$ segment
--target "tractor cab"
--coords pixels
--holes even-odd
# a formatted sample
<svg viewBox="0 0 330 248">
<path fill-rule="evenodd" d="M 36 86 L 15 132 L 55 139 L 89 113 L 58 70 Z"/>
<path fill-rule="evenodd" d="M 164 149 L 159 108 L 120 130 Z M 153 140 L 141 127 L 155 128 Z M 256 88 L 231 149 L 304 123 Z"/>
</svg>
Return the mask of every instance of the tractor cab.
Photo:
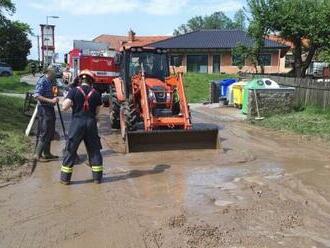
<svg viewBox="0 0 330 248">
<path fill-rule="evenodd" d="M 169 76 L 168 60 L 166 51 L 159 49 L 149 49 L 151 50 L 141 49 L 140 52 L 137 48 L 132 51 L 128 54 L 128 68 L 130 78 L 135 75 L 143 72 L 146 78 L 155 78 L 160 80 L 164 80 L 165 78 Z"/>
<path fill-rule="evenodd" d="M 144 78 L 150 78 L 157 79 L 164 82 L 166 77 L 170 76 L 168 55 L 166 49 L 160 49 L 149 47 L 125 47 L 121 49 L 121 53 L 117 55 L 116 59 L 116 63 L 120 64 L 121 70 L 121 77 L 127 84 L 131 84 L 134 76 L 143 74 Z M 131 88 L 130 85 L 125 85 L 126 90 L 127 89 Z M 130 92 L 127 92 L 127 98 L 128 96 Z"/>
</svg>

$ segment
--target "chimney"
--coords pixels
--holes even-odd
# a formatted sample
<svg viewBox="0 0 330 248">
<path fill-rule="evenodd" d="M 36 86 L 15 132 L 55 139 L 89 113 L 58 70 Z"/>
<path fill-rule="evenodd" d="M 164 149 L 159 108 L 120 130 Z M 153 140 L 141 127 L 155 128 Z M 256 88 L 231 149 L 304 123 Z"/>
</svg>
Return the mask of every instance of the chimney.
<svg viewBox="0 0 330 248">
<path fill-rule="evenodd" d="M 135 33 L 131 28 L 128 33 L 128 42 L 133 42 L 135 39 Z"/>
</svg>

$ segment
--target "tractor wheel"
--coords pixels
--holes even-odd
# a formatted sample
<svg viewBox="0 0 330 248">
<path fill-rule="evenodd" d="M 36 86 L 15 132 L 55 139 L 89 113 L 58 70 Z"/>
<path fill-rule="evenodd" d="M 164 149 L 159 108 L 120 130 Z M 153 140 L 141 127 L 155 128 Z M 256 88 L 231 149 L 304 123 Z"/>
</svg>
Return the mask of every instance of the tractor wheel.
<svg viewBox="0 0 330 248">
<path fill-rule="evenodd" d="M 136 126 L 138 118 L 137 119 L 136 109 L 135 111 L 134 106 L 132 103 L 131 105 L 126 102 L 125 102 L 121 105 L 120 112 L 120 126 L 122 138 L 125 139 L 127 131 L 134 131 L 137 129 Z"/>
<path fill-rule="evenodd" d="M 110 111 L 110 120 L 111 128 L 114 129 L 119 129 L 120 127 L 120 104 L 117 98 L 115 87 L 111 85 L 109 90 L 110 92 L 110 97 L 109 101 L 110 105 L 109 107 Z"/>
</svg>

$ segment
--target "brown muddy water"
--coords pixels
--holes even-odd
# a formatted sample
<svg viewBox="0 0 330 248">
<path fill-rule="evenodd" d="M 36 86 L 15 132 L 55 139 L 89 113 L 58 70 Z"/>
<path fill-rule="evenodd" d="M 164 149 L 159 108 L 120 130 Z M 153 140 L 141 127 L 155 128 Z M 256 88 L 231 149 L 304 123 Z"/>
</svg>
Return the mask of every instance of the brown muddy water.
<svg viewBox="0 0 330 248">
<path fill-rule="evenodd" d="M 74 167 L 73 185 L 65 186 L 58 183 L 60 162 L 43 163 L 39 164 L 34 175 L 16 184 L 0 188 L 0 247 L 67 247 L 160 248 L 196 247 L 200 248 L 219 247 L 330 247 L 330 161 L 329 146 L 325 143 L 307 140 L 296 135 L 286 134 L 249 126 L 228 115 L 228 110 L 211 109 L 206 107 L 196 107 L 193 113 L 194 121 L 215 123 L 220 127 L 221 150 L 205 150 L 158 152 L 122 154 L 123 145 L 118 134 L 109 135 L 105 116 L 101 125 L 104 162 L 104 183 L 96 186 L 90 181 L 91 175 L 90 168 L 83 163 Z M 54 144 L 55 151 L 60 155 L 64 141 Z M 83 146 L 79 153 L 82 160 L 87 160 Z"/>
</svg>

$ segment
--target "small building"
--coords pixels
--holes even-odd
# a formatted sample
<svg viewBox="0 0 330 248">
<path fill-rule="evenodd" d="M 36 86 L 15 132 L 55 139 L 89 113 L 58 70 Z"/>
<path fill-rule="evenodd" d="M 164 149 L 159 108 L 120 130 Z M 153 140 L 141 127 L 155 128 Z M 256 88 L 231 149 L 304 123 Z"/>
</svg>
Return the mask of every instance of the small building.
<svg viewBox="0 0 330 248">
<path fill-rule="evenodd" d="M 184 72 L 213 73 L 236 73 L 240 71 L 254 73 L 256 68 L 248 61 L 245 61 L 245 66 L 241 69 L 235 66 L 235 58 L 232 52 L 235 47 L 240 44 L 249 47 L 253 45 L 253 40 L 246 32 L 238 30 L 201 30 L 177 36 L 149 44 L 151 46 L 162 48 L 169 49 L 171 58 L 171 66 L 175 66 L 177 70 Z M 285 66 L 281 63 L 281 57 L 285 56 L 286 51 L 289 50 L 287 46 L 278 42 L 267 39 L 265 39 L 265 45 L 261 55 L 266 73 L 279 73 L 283 72 L 282 66 Z"/>
</svg>

